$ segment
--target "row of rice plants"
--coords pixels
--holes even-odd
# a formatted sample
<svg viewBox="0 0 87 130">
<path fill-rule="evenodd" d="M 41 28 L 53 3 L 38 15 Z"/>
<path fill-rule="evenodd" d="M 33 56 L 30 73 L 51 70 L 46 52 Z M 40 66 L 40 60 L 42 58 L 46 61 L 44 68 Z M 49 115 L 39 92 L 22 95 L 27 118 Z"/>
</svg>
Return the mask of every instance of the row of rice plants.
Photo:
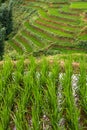
<svg viewBox="0 0 87 130">
<path fill-rule="evenodd" d="M 87 128 L 87 72 L 86 74 L 87 70 L 86 72 L 86 67 L 84 63 L 87 63 L 85 61 L 85 57 L 84 60 L 84 62 L 80 62 L 80 72 L 78 84 L 78 90 L 79 100 L 80 98 L 79 102 L 81 109 L 80 123 L 81 122 L 82 122 L 83 119 L 83 129 L 86 128 Z"/>
<path fill-rule="evenodd" d="M 42 45 L 45 45 L 46 44 L 47 45 L 48 42 L 50 41 L 46 38 L 48 36 L 46 35 L 46 37 L 45 36 L 43 36 L 44 34 L 37 29 L 37 28 L 34 28 L 34 26 L 30 25 L 30 23 L 26 23 L 26 25 L 25 25 L 25 31 L 29 32 L 31 35 L 35 36 L 42 43 Z M 35 32 L 35 29 L 37 30 L 37 33 Z M 31 26 L 31 27 L 28 27 L 28 26 Z M 28 25 L 27 25 L 28 24 Z M 33 28 L 34 28 L 34 29 Z M 34 31 L 33 31 L 34 30 Z"/>
<path fill-rule="evenodd" d="M 65 6 L 62 8 L 63 9 L 59 11 L 65 11 L 63 12 L 69 13 L 74 15 L 79 16 L 81 12 L 81 10 L 75 10 L 69 7 L 71 6 L 69 5 Z"/>
<path fill-rule="evenodd" d="M 12 71 L 13 67 L 11 61 L 6 61 L 3 66 L 2 71 L 0 70 L 1 71 L 0 76 L 0 129 L 3 130 L 7 129 L 9 124 L 10 116 L 11 109 L 13 104 L 14 95 L 15 91 L 15 87 L 14 85 L 10 85 L 11 81 L 11 74 L 13 70 Z"/>
<path fill-rule="evenodd" d="M 31 31 L 35 36 L 37 32 L 38 36 L 42 37 L 41 38 L 42 40 L 42 38 L 46 40 L 46 42 L 43 40 L 44 43 L 46 43 L 46 46 L 53 42 L 56 42 L 61 44 L 66 42 L 68 44 L 70 40 L 71 42 L 71 39 L 66 37 L 59 37 L 57 34 L 57 36 L 54 34 L 50 33 L 42 28 L 40 28 L 32 24 L 32 26 L 30 23 L 26 22 L 25 25 L 27 27 L 27 31 L 28 29 L 30 33 Z M 69 45 L 70 45 L 70 44 L 69 43 Z"/>
<path fill-rule="evenodd" d="M 42 25 L 43 26 L 49 27 L 50 30 L 50 28 L 58 31 L 59 32 L 68 34 L 72 34 L 73 36 L 73 32 L 71 32 L 61 29 L 61 27 L 55 27 L 54 25 L 50 25 L 50 24 L 46 22 L 42 22 L 38 20 L 34 21 L 38 24 Z M 59 34 L 59 36 L 60 36 L 60 35 Z"/>
<path fill-rule="evenodd" d="M 73 129 L 78 130 L 80 127 L 79 122 L 79 118 L 80 114 L 79 113 L 79 109 L 76 107 L 75 100 L 74 98 L 72 84 L 73 86 L 72 82 L 72 78 L 73 72 L 71 64 L 72 64 L 72 60 L 71 58 L 67 64 L 66 62 L 65 69 L 65 73 L 62 78 L 63 93 L 62 91 L 63 98 L 64 102 L 63 100 L 63 105 L 64 109 L 63 110 L 65 121 L 65 125 L 67 129 L 70 129 L 75 130 Z"/>
<path fill-rule="evenodd" d="M 58 10 L 59 13 L 65 15 L 63 14 L 70 16 L 74 16 L 74 18 L 78 16 L 79 18 L 80 14 L 80 13 L 75 12 L 71 11 L 69 7 L 66 7 Z"/>
<path fill-rule="evenodd" d="M 8 42 L 15 50 L 21 54 L 23 53 L 23 47 L 21 47 L 19 43 L 16 41 L 14 40 L 16 39 L 11 39 L 13 40 L 9 40 Z"/>
<path fill-rule="evenodd" d="M 18 91 L 16 95 L 16 97 L 14 109 L 12 119 L 13 127 L 17 129 L 18 130 L 22 129 L 20 130 L 26 129 L 27 125 L 27 123 L 25 117 L 25 113 L 27 112 L 27 108 L 26 105 L 29 98 L 30 91 L 29 93 L 30 87 L 26 85 L 29 83 L 25 81 L 27 81 L 27 76 L 28 75 L 24 76 L 24 60 L 22 59 L 17 63 L 16 68 L 16 70 L 14 72 L 14 81 L 18 89 Z"/>
<path fill-rule="evenodd" d="M 17 35 L 16 38 L 22 45 L 23 43 L 23 45 L 28 52 L 31 52 L 32 50 L 32 45 L 31 45 L 29 40 L 26 38 L 24 36 L 21 31 L 21 35 Z"/>
<path fill-rule="evenodd" d="M 65 65 L 65 71 L 64 73 L 60 73 L 61 71 L 60 66 L 56 59 L 53 60 L 53 64 L 50 65 L 48 61 L 44 58 L 39 64 L 37 61 L 37 64 L 35 60 L 32 56 L 30 59 L 30 63 L 25 65 L 23 57 L 17 64 L 16 63 L 14 67 L 11 61 L 5 61 L 2 70 L 0 74 L 0 91 L 1 89 L 0 100 L 1 104 L 0 105 L 0 126 L 1 130 L 13 129 L 22 130 L 27 129 L 25 130 L 31 129 L 35 130 L 50 129 L 54 130 L 59 129 L 73 129 L 77 130 L 84 126 L 86 124 L 84 124 L 87 120 L 85 117 L 85 121 L 81 123 L 78 119 L 82 117 L 81 113 L 82 109 L 87 115 L 87 111 L 86 100 L 87 94 L 86 90 L 87 84 L 87 69 L 85 65 L 85 60 L 81 60 L 80 68 L 80 72 L 77 73 L 78 79 L 77 89 L 78 91 L 78 101 L 79 99 L 78 105 L 75 101 L 75 95 L 73 94 L 72 81 L 73 70 L 71 57 Z"/>
<path fill-rule="evenodd" d="M 78 1 L 80 2 L 76 1 L 78 2 L 72 2 L 72 3 L 70 7 L 74 9 L 79 9 L 86 10 L 87 8 L 87 2 L 85 0 L 84 2 Z"/>
<path fill-rule="evenodd" d="M 29 22 L 25 22 L 25 24 L 24 24 L 27 29 L 27 31 L 28 29 L 30 33 L 31 31 L 34 35 L 38 34 L 38 36 L 39 36 L 44 39 L 44 38 L 48 40 L 49 41 L 53 40 L 52 39 L 48 33 L 47 33 L 43 30 L 35 26 L 30 24 Z"/>
<path fill-rule="evenodd" d="M 50 9 L 49 8 L 48 13 L 55 16 L 58 16 L 69 19 L 70 21 L 70 19 L 76 22 L 80 21 L 81 16 L 80 18 L 80 16 L 73 15 L 73 18 L 71 13 L 71 15 L 69 15 L 68 12 L 64 14 L 60 12 L 61 11 L 63 10 L 61 8 L 60 10 L 60 11 L 58 9 Z M 73 12 L 73 11 L 72 10 L 72 12 Z"/>
<path fill-rule="evenodd" d="M 58 19 L 61 21 L 71 22 L 69 23 L 76 25 L 80 24 L 80 20 L 76 21 L 78 20 L 76 20 L 64 17 L 61 16 L 63 15 L 54 16 L 56 15 L 48 14 L 52 17 Z"/>
<path fill-rule="evenodd" d="M 43 44 L 41 40 L 37 37 L 31 33 L 29 31 L 25 30 L 26 31 L 21 33 L 25 35 L 24 36 L 28 37 L 32 42 L 33 40 L 33 44 L 37 45 L 39 47 L 43 47 Z"/>
<path fill-rule="evenodd" d="M 78 26 L 74 28 L 74 27 L 69 25 L 69 24 L 58 22 L 60 21 L 56 21 L 53 19 L 49 19 L 41 17 L 38 19 L 43 20 L 47 22 L 49 22 L 49 24 L 52 24 L 59 27 L 61 26 L 61 28 L 64 28 L 65 30 L 76 31 L 74 32 L 78 31 L 79 29 L 79 27 Z M 75 29 L 76 29 L 77 30 L 75 30 Z"/>
<path fill-rule="evenodd" d="M 46 13 L 48 12 L 46 12 L 42 9 L 38 10 L 39 12 L 39 16 L 45 18 L 49 19 L 50 20 L 54 19 L 54 21 L 60 22 L 65 24 L 65 23 L 69 25 L 70 26 L 74 27 L 78 27 L 79 26 L 76 22 L 72 22 L 68 20 L 62 19 L 64 18 L 61 19 L 56 16 L 50 15 Z"/>
<path fill-rule="evenodd" d="M 73 36 L 70 34 L 68 34 L 64 32 L 62 32 L 58 30 L 54 29 L 50 27 L 47 27 L 47 24 L 43 24 L 42 22 L 38 23 L 37 22 L 36 20 L 33 24 L 40 28 L 42 28 L 44 30 L 49 32 L 50 33 L 51 33 L 55 35 L 59 35 L 57 36 L 62 37 L 72 38 L 73 40 Z"/>
<path fill-rule="evenodd" d="M 87 34 L 80 34 L 78 37 L 79 40 L 83 40 L 86 41 L 87 39 Z"/>
<path fill-rule="evenodd" d="M 54 29 L 58 29 L 59 30 L 73 35 L 74 33 L 75 35 L 75 31 L 78 31 L 73 28 L 68 27 L 64 26 L 64 25 L 60 27 L 60 25 L 53 21 L 51 21 L 44 19 L 44 20 L 43 22 L 43 18 L 39 18 L 38 20 L 40 20 L 38 21 L 48 25 L 52 27 L 54 27 Z"/>
<path fill-rule="evenodd" d="M 61 36 L 57 35 L 51 33 L 46 30 L 45 30 L 42 28 L 37 27 L 37 26 L 32 24 L 32 26 L 30 23 L 26 22 L 25 25 L 27 28 L 27 32 L 29 29 L 29 33 L 30 32 L 34 35 L 36 35 L 36 31 L 39 38 L 40 37 L 39 39 L 43 40 L 41 41 L 43 46 L 45 43 L 45 46 L 44 47 L 52 43 L 52 42 L 56 42 L 55 43 L 63 45 L 64 43 L 64 46 L 67 45 L 65 46 L 69 45 L 70 47 L 70 42 L 73 42 L 73 39 L 71 38 Z M 44 40 L 45 38 L 46 42 Z"/>
</svg>

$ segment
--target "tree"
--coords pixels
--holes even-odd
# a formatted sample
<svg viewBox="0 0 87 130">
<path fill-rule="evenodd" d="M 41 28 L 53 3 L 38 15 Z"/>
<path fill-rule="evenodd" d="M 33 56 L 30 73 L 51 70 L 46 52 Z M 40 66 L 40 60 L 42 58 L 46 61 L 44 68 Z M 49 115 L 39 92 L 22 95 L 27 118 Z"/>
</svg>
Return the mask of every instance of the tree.
<svg viewBox="0 0 87 130">
<path fill-rule="evenodd" d="M 10 8 L 8 8 L 8 7 L 5 3 L 1 5 L 3 6 L 0 7 L 0 21 L 2 25 L 2 26 L 6 28 L 6 39 L 7 37 L 11 32 L 12 30 L 12 12 Z"/>
<path fill-rule="evenodd" d="M 0 61 L 2 59 L 4 51 L 4 45 L 5 33 L 5 28 L 1 26 L 3 25 L 0 24 Z"/>
<path fill-rule="evenodd" d="M 8 35 L 11 33 L 12 29 L 12 12 L 10 7 L 8 6 L 6 5 L 8 4 L 3 3 L 2 5 L 1 3 L 0 12 L 0 60 L 3 56 L 4 50 L 4 40 L 7 40 L 8 39 Z M 4 2 L 3 0 L 2 2 Z"/>
</svg>

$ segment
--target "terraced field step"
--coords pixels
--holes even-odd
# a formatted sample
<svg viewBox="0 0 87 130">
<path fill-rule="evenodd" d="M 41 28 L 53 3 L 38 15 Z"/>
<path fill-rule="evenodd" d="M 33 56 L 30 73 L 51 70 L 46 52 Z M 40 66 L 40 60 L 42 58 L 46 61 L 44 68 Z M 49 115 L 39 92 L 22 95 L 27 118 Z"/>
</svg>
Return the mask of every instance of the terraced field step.
<svg viewBox="0 0 87 130">
<path fill-rule="evenodd" d="M 40 32 L 42 35 L 43 37 L 43 33 L 47 39 L 48 37 L 48 40 L 54 41 L 52 40 L 56 41 L 54 40 L 59 40 L 63 41 L 66 40 L 67 42 L 70 41 L 74 40 L 74 38 L 72 38 L 64 36 L 58 36 L 60 35 L 50 33 L 50 30 L 49 32 L 45 30 L 44 31 L 44 27 L 42 28 L 39 27 L 34 24 L 29 24 L 29 22 L 25 23 L 26 25 L 25 26 L 29 28 L 34 29 L 32 30 L 38 32 L 36 33 Z"/>
<path fill-rule="evenodd" d="M 44 25 L 44 23 L 47 27 L 51 28 L 50 27 L 54 29 L 60 30 L 60 31 L 74 35 L 76 33 L 77 33 L 78 30 L 73 29 L 75 28 L 71 28 L 68 26 L 63 26 L 65 25 L 59 26 L 61 25 L 57 22 L 46 19 L 41 18 L 37 20 L 36 21 L 36 22 Z"/>
<path fill-rule="evenodd" d="M 18 43 L 19 42 L 14 39 L 11 40 L 7 42 L 17 51 L 17 52 L 22 53 L 24 52 L 24 48 Z"/>
<path fill-rule="evenodd" d="M 52 44 L 45 49 L 45 50 L 49 50 L 51 48 L 61 48 L 67 50 L 80 50 L 84 52 L 86 52 L 86 50 L 84 50 L 84 49 L 73 46 L 68 46 L 66 45 L 64 46 L 56 44 Z"/>
<path fill-rule="evenodd" d="M 67 18 L 60 17 L 51 15 L 46 12 L 46 11 L 41 9 L 40 11 L 39 9 L 39 17 L 43 18 L 47 18 L 47 19 L 56 21 L 61 23 L 65 23 L 70 25 L 74 27 L 76 27 L 80 26 L 79 23 L 80 25 L 80 21 L 74 20 Z"/>
<path fill-rule="evenodd" d="M 59 16 L 55 16 L 51 15 L 49 16 L 54 19 L 57 18 L 59 20 L 65 21 L 68 22 L 72 22 L 70 23 L 74 24 L 72 23 L 77 24 L 77 20 L 68 18 L 63 17 Z"/>
<path fill-rule="evenodd" d="M 62 18 L 61 17 L 69 20 L 70 21 L 75 21 L 76 23 L 77 19 L 79 22 L 80 18 L 80 13 L 78 16 L 73 14 L 73 10 L 70 14 L 70 11 L 69 14 L 65 12 L 66 13 L 62 13 L 65 11 L 62 12 L 62 9 L 48 9 L 48 12 L 46 12 L 50 15 L 55 16 Z M 72 18 L 72 16 L 73 16 L 73 17 Z"/>
<path fill-rule="evenodd" d="M 76 29 L 77 30 L 82 28 L 82 26 L 69 24 L 64 22 L 62 22 L 52 19 L 48 17 L 49 18 L 40 17 L 40 19 L 43 19 L 41 20 L 46 21 L 50 23 L 50 22 L 54 24 L 56 24 L 62 27 L 63 25 L 65 27 L 66 25 L 66 27 L 71 29 L 74 30 Z"/>
<path fill-rule="evenodd" d="M 38 47 L 43 47 L 43 43 L 41 43 L 41 40 L 36 37 L 36 36 L 31 33 L 26 29 L 22 31 L 22 34 L 26 37 L 33 42 L 33 46 L 34 44 Z"/>
<path fill-rule="evenodd" d="M 75 16 L 73 17 L 77 16 L 81 16 L 80 15 L 79 13 L 76 13 L 70 10 L 70 13 L 69 11 L 65 11 L 59 10 L 60 13 L 66 15 Z"/>
<path fill-rule="evenodd" d="M 34 22 L 33 25 L 37 26 L 37 27 L 42 29 L 52 34 L 60 37 L 64 37 L 69 38 L 73 40 L 74 40 L 73 35 L 68 33 L 62 32 L 51 27 L 47 27 L 50 26 L 42 23 L 40 23 Z"/>
<path fill-rule="evenodd" d="M 66 48 L 65 49 L 72 49 L 72 45 L 76 45 L 74 44 L 76 40 L 76 39 L 80 38 L 80 39 L 84 39 L 87 37 L 82 35 L 81 38 L 78 36 L 79 33 L 83 26 L 82 27 L 81 20 L 81 15 L 80 17 L 81 10 L 79 9 L 80 10 L 70 8 L 70 3 L 66 2 L 60 0 L 56 2 L 51 1 L 51 2 L 30 0 L 26 0 L 26 3 L 24 0 L 23 4 L 24 8 L 26 7 L 30 10 L 29 15 L 26 16 L 29 17 L 29 21 L 27 17 L 26 19 L 28 20 L 23 24 L 23 29 L 9 42 L 15 49 L 21 53 L 22 53 L 25 51 L 31 52 L 36 51 L 37 51 L 42 48 L 43 49 L 48 46 L 49 46 L 53 43 L 54 44 L 56 43 L 58 46 L 64 48 L 66 45 Z M 68 48 L 68 44 L 70 47 Z M 32 15 L 33 14 L 35 15 Z M 77 49 L 78 51 L 78 48 Z"/>
<path fill-rule="evenodd" d="M 24 36 L 25 35 L 17 35 L 16 38 L 21 44 L 25 47 L 26 51 L 31 52 L 33 49 L 33 47 L 30 42 L 28 38 L 27 40 Z"/>
</svg>

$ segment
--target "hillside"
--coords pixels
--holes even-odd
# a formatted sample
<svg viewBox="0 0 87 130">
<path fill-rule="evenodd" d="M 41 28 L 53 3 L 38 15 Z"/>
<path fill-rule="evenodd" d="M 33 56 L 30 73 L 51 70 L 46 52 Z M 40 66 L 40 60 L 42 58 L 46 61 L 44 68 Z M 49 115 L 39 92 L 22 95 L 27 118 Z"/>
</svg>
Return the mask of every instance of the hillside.
<svg viewBox="0 0 87 130">
<path fill-rule="evenodd" d="M 87 31 L 87 23 L 86 12 L 87 8 L 86 6 L 82 6 L 83 4 L 86 5 L 87 3 L 85 2 L 81 2 L 67 1 L 48 1 L 50 2 L 44 1 L 23 1 L 21 0 L 21 1 L 14 4 L 13 11 L 14 29 L 13 33 L 18 33 L 12 38 L 8 40 L 10 41 L 6 42 L 19 53 L 22 54 L 26 52 L 27 53 L 33 53 L 34 56 L 39 55 L 51 53 L 65 53 L 67 49 L 68 50 L 71 50 L 71 52 L 84 52 L 84 54 L 87 50 L 87 47 L 83 47 L 86 46 L 87 46 L 87 45 L 85 42 L 87 39 L 86 33 Z M 50 53 L 47 48 L 51 48 L 52 50 Z M 78 5 L 79 3 L 79 7 Z"/>
<path fill-rule="evenodd" d="M 87 0 L 24 0 L 0 0 L 0 130 L 87 130 Z"/>
</svg>

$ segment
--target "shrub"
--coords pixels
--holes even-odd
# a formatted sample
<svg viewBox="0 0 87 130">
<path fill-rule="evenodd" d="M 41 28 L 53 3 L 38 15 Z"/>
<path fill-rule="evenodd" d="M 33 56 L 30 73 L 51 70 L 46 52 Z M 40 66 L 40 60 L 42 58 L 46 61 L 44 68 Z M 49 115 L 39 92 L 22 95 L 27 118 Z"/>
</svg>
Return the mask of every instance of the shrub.
<svg viewBox="0 0 87 130">
<path fill-rule="evenodd" d="M 79 41 L 78 45 L 79 47 L 87 50 L 87 41 L 86 40 L 84 41 Z"/>
</svg>

